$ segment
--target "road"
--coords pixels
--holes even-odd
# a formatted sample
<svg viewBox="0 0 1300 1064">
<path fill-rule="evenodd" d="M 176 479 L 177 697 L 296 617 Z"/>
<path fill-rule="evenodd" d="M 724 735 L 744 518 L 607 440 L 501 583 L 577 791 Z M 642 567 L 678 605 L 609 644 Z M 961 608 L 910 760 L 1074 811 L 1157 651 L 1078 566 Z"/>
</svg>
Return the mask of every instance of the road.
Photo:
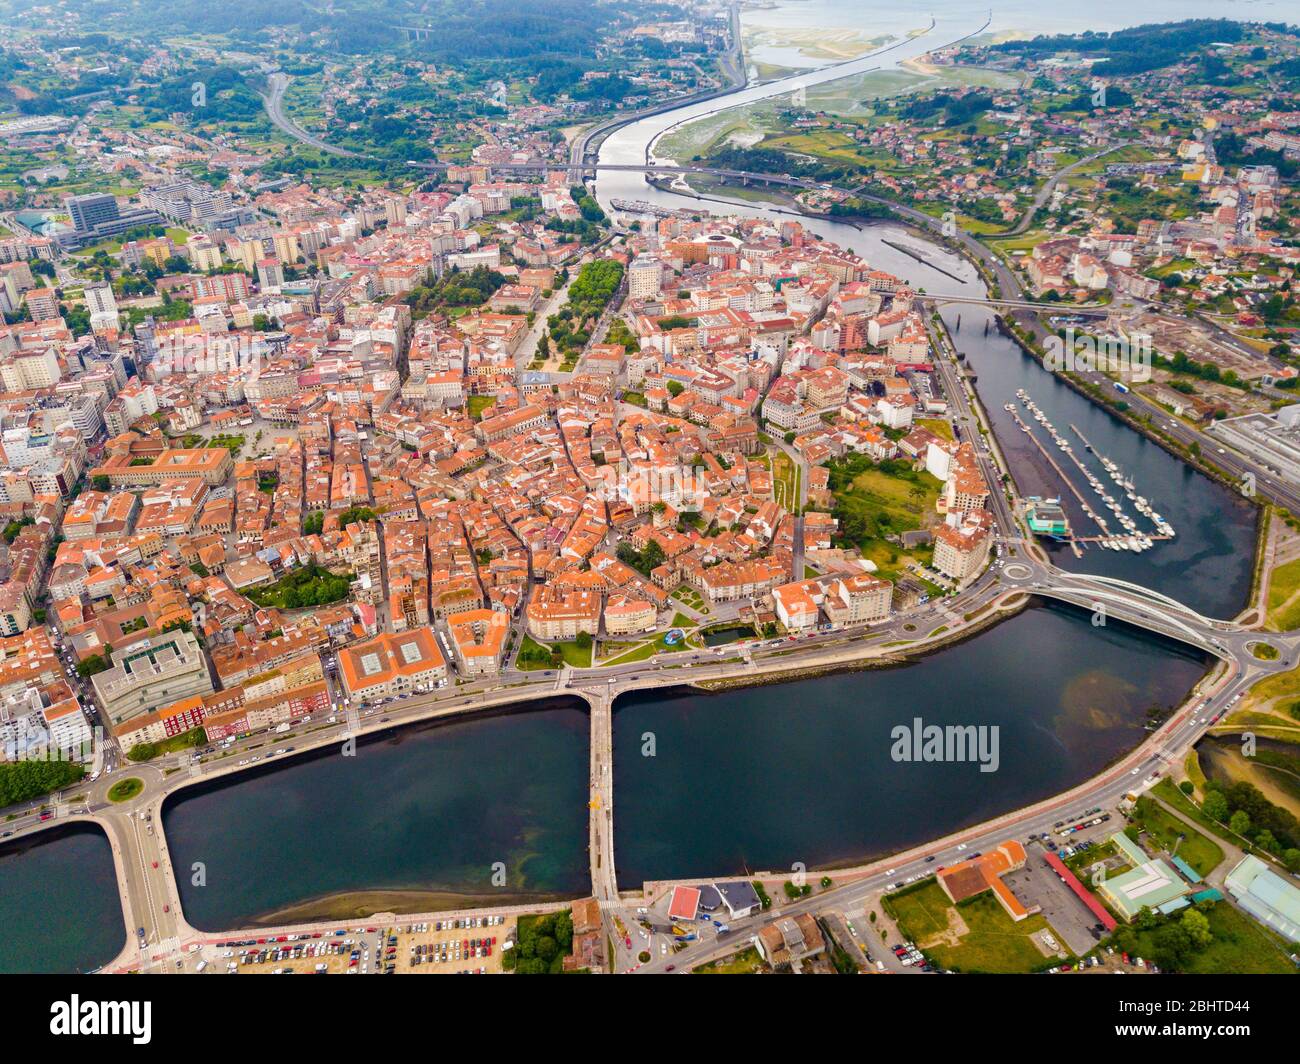
<svg viewBox="0 0 1300 1064">
<path fill-rule="evenodd" d="M 264 108 L 271 122 L 280 130 L 296 140 L 329 154 L 347 157 L 365 158 L 364 154 L 336 146 L 309 132 L 285 115 L 283 107 L 284 96 L 290 80 L 283 72 L 277 72 L 269 76 L 268 92 L 263 94 Z"/>
</svg>

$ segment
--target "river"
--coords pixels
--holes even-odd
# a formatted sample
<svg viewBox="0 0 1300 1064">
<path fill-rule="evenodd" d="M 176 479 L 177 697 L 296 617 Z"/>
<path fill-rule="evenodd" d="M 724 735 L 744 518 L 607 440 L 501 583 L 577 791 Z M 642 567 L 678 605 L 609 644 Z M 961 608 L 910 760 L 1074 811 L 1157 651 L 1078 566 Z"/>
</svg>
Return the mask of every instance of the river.
<svg viewBox="0 0 1300 1064">
<path fill-rule="evenodd" d="M 1062 605 L 1026 610 L 990 631 L 904 667 L 839 675 L 707 695 L 685 689 L 637 693 L 618 699 L 614 711 L 616 869 L 621 886 L 634 887 L 647 880 L 789 868 L 797 860 L 812 868 L 896 852 L 1063 791 L 1095 774 L 1141 741 L 1148 708 L 1175 706 L 1205 669 L 1204 657 L 1132 628 L 1093 629 L 1088 614 Z M 891 759 L 891 729 L 919 717 L 927 724 L 997 727 L 1000 765 L 986 774 L 974 763 L 900 763 Z"/>
<path fill-rule="evenodd" d="M 1238 495 L 1199 474 L 1060 381 L 993 328 L 984 333 L 992 312 L 980 306 L 945 304 L 940 312 L 978 375 L 977 389 L 1023 494 L 1062 497 L 1077 528 L 1092 531 L 1066 488 L 1003 408 L 1023 387 L 1079 452 L 1083 447 L 1068 427 L 1073 423 L 1099 451 L 1114 460 L 1177 531 L 1176 538 L 1142 554 L 1091 549 L 1079 560 L 1065 546 L 1050 548 L 1055 562 L 1064 568 L 1139 582 L 1213 616 L 1230 617 L 1245 605 L 1253 562 L 1257 516 L 1255 508 Z M 881 68 L 976 32 L 988 16 L 987 7 L 962 14 L 963 4 L 945 5 L 932 32 L 888 51 L 830 69 L 749 88 L 719 99 L 631 123 L 610 135 L 600 147 L 601 163 L 642 162 L 665 130 L 724 108 L 786 93 L 799 83 L 810 85 L 876 67 Z M 894 224 L 855 225 L 825 219 L 803 218 L 805 227 L 824 239 L 853 250 L 877 267 L 906 278 L 911 285 L 928 293 L 982 298 L 988 293 L 976 270 L 960 256 Z M 751 216 L 770 215 L 770 209 L 752 202 L 723 204 L 649 186 L 640 174 L 613 171 L 598 174 L 597 197 L 607 210 L 612 198 L 639 199 L 663 206 Z M 906 245 L 927 261 L 919 262 L 889 244 Z"/>
<path fill-rule="evenodd" d="M 100 828 L 86 823 L 52 828 L 30 839 L 0 844 L 0 911 L 5 917 L 5 932 L 0 954 L 0 974 L 47 974 L 91 971 L 111 961 L 124 947 L 127 939 L 109 839 Z"/>
<path fill-rule="evenodd" d="M 904 669 L 845 675 L 720 695 L 646 693 L 624 698 L 615 706 L 616 860 L 620 883 L 634 886 L 643 880 L 850 861 L 889 852 L 1024 805 L 1084 780 L 1140 741 L 1147 707 L 1177 705 L 1206 666 L 1202 657 L 1127 627 L 1096 628 L 1073 610 L 1037 608 L 970 641 Z M 1065 547 L 1049 548 L 1058 566 L 1142 583 L 1210 615 L 1230 618 L 1247 603 L 1256 534 L 1256 510 L 1239 496 L 1193 470 L 1064 384 L 997 331 L 987 308 L 947 303 L 940 314 L 977 375 L 977 390 L 1022 493 L 1064 497 L 1076 523 L 1084 520 L 1064 484 L 1003 409 L 1023 388 L 1090 463 L 1069 426 L 1075 425 L 1095 448 L 1118 464 L 1179 534 L 1142 554 L 1091 549 L 1078 559 Z M 900 60 L 979 31 L 986 12 L 971 5 L 945 4 L 933 30 L 918 39 L 834 68 L 774 82 L 619 128 L 601 146 L 600 162 L 642 163 L 665 131 L 692 119 L 864 70 L 889 68 Z M 805 227 L 929 293 L 982 297 L 987 289 L 971 264 L 901 226 L 804 219 Z M 1008 743 L 1001 770 L 990 778 L 969 765 L 897 765 L 888 759 L 888 728 L 915 714 L 935 723 L 998 724 Z M 723 205 L 652 187 L 638 174 L 607 172 L 597 178 L 598 199 L 638 199 L 669 207 L 754 216 L 770 213 L 752 200 Z M 657 757 L 641 757 L 646 732 L 655 733 Z M 1111 3 L 1112 25 L 1127 25 L 1128 12 Z M 781 9 L 829 10 L 837 5 L 798 3 Z M 908 246 L 925 260 L 919 262 L 889 244 Z"/>
<path fill-rule="evenodd" d="M 571 697 L 529 705 L 520 712 L 412 726 L 359 744 L 355 757 L 343 757 L 335 747 L 295 758 L 291 763 L 184 790 L 164 806 L 163 824 L 180 883 L 184 914 L 195 927 L 218 930 L 280 919 L 361 915 L 371 911 L 419 911 L 451 907 L 468 898 L 496 904 L 523 897 L 577 896 L 589 891 L 586 836 L 589 723 L 585 703 Z"/>
</svg>

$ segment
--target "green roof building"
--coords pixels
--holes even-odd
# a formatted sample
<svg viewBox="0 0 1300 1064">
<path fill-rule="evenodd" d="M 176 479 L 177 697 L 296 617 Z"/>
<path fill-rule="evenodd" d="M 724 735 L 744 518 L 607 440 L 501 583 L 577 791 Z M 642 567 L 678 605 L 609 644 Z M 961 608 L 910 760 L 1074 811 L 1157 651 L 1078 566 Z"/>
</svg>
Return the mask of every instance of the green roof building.
<svg viewBox="0 0 1300 1064">
<path fill-rule="evenodd" d="M 1112 909 L 1129 922 L 1145 907 L 1157 910 L 1188 893 L 1188 887 L 1169 865 L 1160 859 L 1151 859 L 1120 875 L 1106 880 L 1097 887 L 1098 891 Z"/>
<path fill-rule="evenodd" d="M 1259 858 L 1248 854 L 1227 876 L 1225 886 L 1242 908 L 1266 926 L 1293 942 L 1300 942 L 1300 889 L 1279 875 Z"/>
</svg>

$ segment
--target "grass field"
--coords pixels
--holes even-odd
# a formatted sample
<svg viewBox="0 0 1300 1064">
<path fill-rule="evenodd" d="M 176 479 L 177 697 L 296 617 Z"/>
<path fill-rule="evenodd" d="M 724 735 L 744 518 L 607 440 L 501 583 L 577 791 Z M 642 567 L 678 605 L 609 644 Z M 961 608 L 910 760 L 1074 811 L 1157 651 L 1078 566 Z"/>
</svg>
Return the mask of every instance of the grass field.
<svg viewBox="0 0 1300 1064">
<path fill-rule="evenodd" d="M 799 465 L 783 452 L 776 451 L 772 453 L 773 496 L 778 505 L 793 513 L 799 513 L 799 503 L 801 472 Z"/>
<path fill-rule="evenodd" d="M 480 418 L 485 410 L 495 404 L 497 396 L 493 395 L 473 395 L 468 398 L 468 412 L 471 417 L 476 420 Z"/>
<path fill-rule="evenodd" d="M 863 556 L 874 562 L 886 577 L 905 569 L 909 561 L 928 563 L 933 551 L 927 547 L 906 551 L 886 539 L 886 535 L 924 528 L 933 513 L 942 486 L 937 478 L 924 471 L 911 476 L 900 476 L 875 467 L 857 473 L 848 489 L 836 492 L 836 510 L 846 535 L 854 540 Z"/>
<path fill-rule="evenodd" d="M 1028 936 L 1048 926 L 1041 914 L 1014 923 L 989 891 L 954 907 L 936 882 L 890 900 L 899 928 L 929 956 L 944 968 L 965 972 L 998 973 L 1025 973 L 1059 964 L 1059 958 L 1046 956 Z M 948 928 L 954 923 L 957 916 L 967 929 L 959 936 Z"/>
<path fill-rule="evenodd" d="M 1204 950 L 1191 956 L 1182 969 L 1187 974 L 1294 974 L 1296 970 L 1279 941 L 1259 925 L 1224 900 L 1209 907 L 1205 914 L 1209 921 L 1212 940 Z M 1157 930 L 1135 931 L 1140 956 L 1151 957 Z"/>
<path fill-rule="evenodd" d="M 951 441 L 955 439 L 951 423 L 943 419 L 917 419 L 916 425 L 927 429 L 938 437 Z"/>
<path fill-rule="evenodd" d="M 1269 583 L 1267 625 L 1274 630 L 1289 631 L 1300 627 L 1300 559 L 1296 559 L 1273 569 Z"/>
<path fill-rule="evenodd" d="M 1190 828 L 1183 822 L 1172 816 L 1152 799 L 1145 797 L 1140 798 L 1134 811 L 1134 820 L 1159 844 L 1185 861 L 1202 877 L 1206 876 L 1224 860 L 1223 850 L 1208 837 Z"/>
<path fill-rule="evenodd" d="M 111 787 L 108 793 L 109 800 L 115 803 L 126 801 L 141 793 L 144 787 L 143 781 L 135 777 L 128 777 L 117 782 Z"/>
<path fill-rule="evenodd" d="M 551 650 L 558 650 L 565 664 L 578 668 L 591 667 L 593 650 L 591 644 L 586 649 L 579 647 L 575 641 L 566 641 L 542 645 L 526 634 L 521 645 L 520 657 L 517 661 L 517 667 L 522 671 L 538 670 L 552 668 L 550 662 L 542 658 L 543 653 L 548 660 Z M 530 651 L 537 656 L 533 661 L 523 661 L 523 655 Z"/>
</svg>

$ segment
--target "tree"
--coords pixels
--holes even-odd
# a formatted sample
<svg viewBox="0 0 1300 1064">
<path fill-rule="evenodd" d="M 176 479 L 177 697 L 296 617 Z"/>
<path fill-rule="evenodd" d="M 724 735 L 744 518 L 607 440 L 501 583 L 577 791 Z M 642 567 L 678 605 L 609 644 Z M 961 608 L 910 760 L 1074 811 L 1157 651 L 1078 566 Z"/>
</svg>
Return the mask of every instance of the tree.
<svg viewBox="0 0 1300 1064">
<path fill-rule="evenodd" d="M 85 770 L 79 763 L 57 760 L 30 760 L 11 762 L 0 762 L 0 807 L 28 801 L 77 782 L 84 776 Z"/>
<path fill-rule="evenodd" d="M 1201 912 L 1193 908 L 1186 911 L 1182 918 L 1182 926 L 1189 936 L 1192 946 L 1199 951 L 1205 949 L 1213 939 L 1208 918 Z"/>
<path fill-rule="evenodd" d="M 1202 807 L 1206 815 L 1219 822 L 1226 822 L 1229 815 L 1229 807 L 1226 799 L 1221 791 L 1213 790 L 1206 795 Z"/>
<path fill-rule="evenodd" d="M 1251 824 L 1251 819 L 1249 814 L 1245 810 L 1239 809 L 1232 814 L 1228 824 L 1230 830 L 1239 835 L 1244 835 L 1250 830 Z"/>
<path fill-rule="evenodd" d="M 92 478 L 92 486 L 96 491 L 105 492 L 111 490 L 111 482 L 108 476 L 102 475 L 97 475 Z"/>
<path fill-rule="evenodd" d="M 79 676 L 84 679 L 107 670 L 111 667 L 109 663 L 103 656 L 96 654 L 88 657 L 78 662 L 76 669 Z"/>
<path fill-rule="evenodd" d="M 680 395 L 685 389 L 684 385 L 678 381 L 674 380 L 667 381 L 666 387 L 671 396 L 676 397 Z"/>
<path fill-rule="evenodd" d="M 575 638 L 575 642 L 578 647 L 583 650 L 587 650 L 591 647 L 593 639 L 591 633 L 584 631 L 579 631 Z"/>
</svg>

